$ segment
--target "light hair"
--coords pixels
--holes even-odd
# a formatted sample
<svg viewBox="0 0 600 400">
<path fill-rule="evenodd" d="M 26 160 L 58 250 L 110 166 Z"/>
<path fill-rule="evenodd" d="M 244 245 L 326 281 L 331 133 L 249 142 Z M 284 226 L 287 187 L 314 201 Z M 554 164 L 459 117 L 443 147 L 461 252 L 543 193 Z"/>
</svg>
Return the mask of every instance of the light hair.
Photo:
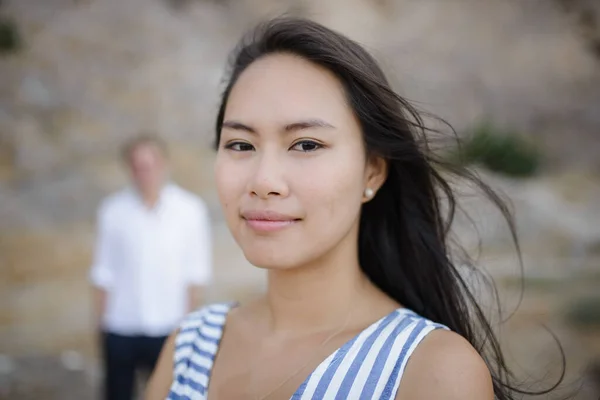
<svg viewBox="0 0 600 400">
<path fill-rule="evenodd" d="M 123 162 L 130 163 L 132 153 L 140 147 L 143 146 L 148 145 L 156 147 L 163 156 L 167 158 L 168 150 L 166 142 L 156 134 L 148 132 L 143 132 L 132 138 L 126 141 L 123 145 L 121 149 L 121 155 Z"/>
</svg>

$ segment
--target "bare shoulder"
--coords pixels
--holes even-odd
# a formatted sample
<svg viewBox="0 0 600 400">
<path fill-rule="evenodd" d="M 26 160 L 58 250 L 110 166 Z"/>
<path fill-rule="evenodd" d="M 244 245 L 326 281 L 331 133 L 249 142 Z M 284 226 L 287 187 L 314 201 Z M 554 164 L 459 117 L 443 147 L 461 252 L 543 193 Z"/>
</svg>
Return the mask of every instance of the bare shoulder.
<svg viewBox="0 0 600 400">
<path fill-rule="evenodd" d="M 430 399 L 457 400 L 493 400 L 494 396 L 491 376 L 488 367 L 482 358 L 468 341 L 454 332 L 443 330 L 435 330 L 427 335 L 417 347 L 408 362 L 395 400 Z"/>
<path fill-rule="evenodd" d="M 151 376 L 145 391 L 144 400 L 161 400 L 166 398 L 170 390 L 172 384 L 173 378 L 175 343 L 179 330 L 175 330 L 168 338 L 163 346 L 156 366 Z"/>
</svg>

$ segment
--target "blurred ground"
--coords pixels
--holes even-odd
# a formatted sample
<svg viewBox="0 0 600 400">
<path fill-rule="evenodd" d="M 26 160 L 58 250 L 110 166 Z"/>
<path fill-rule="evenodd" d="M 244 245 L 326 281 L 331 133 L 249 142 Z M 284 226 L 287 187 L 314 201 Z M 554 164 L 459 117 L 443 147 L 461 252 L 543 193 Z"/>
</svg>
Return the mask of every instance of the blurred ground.
<svg viewBox="0 0 600 400">
<path fill-rule="evenodd" d="M 245 299 L 263 289 L 263 274 L 248 265 L 234 244 L 222 220 L 212 181 L 212 153 L 209 147 L 220 82 L 227 55 L 241 32 L 264 16 L 278 14 L 292 6 L 295 14 L 310 16 L 363 42 L 380 59 L 397 89 L 422 108 L 446 118 L 460 133 L 485 116 L 536 141 L 547 154 L 541 177 L 518 182 L 486 173 L 485 178 L 513 199 L 523 245 L 526 282 L 525 297 L 516 315 L 503 327 L 503 339 L 524 369 L 540 376 L 559 359 L 556 347 L 541 325 L 546 323 L 559 337 L 567 352 L 569 379 L 581 378 L 592 361 L 600 357 L 599 330 L 583 331 L 565 324 L 564 313 L 571 301 L 596 292 L 600 279 L 600 139 L 600 66 L 594 44 L 598 34 L 598 4 L 590 0 L 480 0 L 347 0 L 309 1 L 241 0 L 236 2 L 200 0 L 4 0 L 0 12 L 13 16 L 23 31 L 25 47 L 21 53 L 0 60 L 0 353 L 11 357 L 0 359 L 0 398 L 89 399 L 98 376 L 96 353 L 89 318 L 89 295 L 86 277 L 92 251 L 94 210 L 101 198 L 125 182 L 114 153 L 121 140 L 141 129 L 157 130 L 169 139 L 175 179 L 204 198 L 211 209 L 215 238 L 216 282 L 208 294 L 209 300 Z M 520 288 L 514 278 L 520 273 L 501 220 L 466 189 L 465 207 L 477 222 L 485 246 L 479 264 L 497 278 L 506 307 L 514 306 Z M 456 233 L 471 250 L 477 249 L 474 231 L 459 217 Z M 579 400 L 599 398 L 589 373 Z"/>
</svg>

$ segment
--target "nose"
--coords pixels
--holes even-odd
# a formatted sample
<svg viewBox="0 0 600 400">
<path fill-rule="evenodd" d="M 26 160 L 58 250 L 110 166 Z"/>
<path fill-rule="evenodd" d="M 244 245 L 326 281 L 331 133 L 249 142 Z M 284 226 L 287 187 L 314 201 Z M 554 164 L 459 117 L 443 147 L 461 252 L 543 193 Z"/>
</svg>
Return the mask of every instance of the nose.
<svg viewBox="0 0 600 400">
<path fill-rule="evenodd" d="M 287 197 L 289 193 L 289 189 L 285 177 L 285 167 L 281 156 L 275 151 L 263 151 L 257 154 L 255 161 L 254 170 L 249 181 L 248 191 L 251 195 L 262 199 L 266 199 L 274 197 Z"/>
</svg>

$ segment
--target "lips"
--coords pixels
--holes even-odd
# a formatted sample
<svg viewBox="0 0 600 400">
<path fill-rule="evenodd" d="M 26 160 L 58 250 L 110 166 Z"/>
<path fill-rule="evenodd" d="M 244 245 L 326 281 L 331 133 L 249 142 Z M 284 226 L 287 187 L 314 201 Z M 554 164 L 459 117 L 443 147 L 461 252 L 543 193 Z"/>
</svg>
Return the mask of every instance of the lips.
<svg viewBox="0 0 600 400">
<path fill-rule="evenodd" d="M 242 217 L 250 228 L 259 232 L 272 232 L 281 230 L 293 225 L 301 220 L 300 219 L 290 215 L 267 210 L 252 210 L 250 211 L 246 211 L 242 213 Z"/>
</svg>

